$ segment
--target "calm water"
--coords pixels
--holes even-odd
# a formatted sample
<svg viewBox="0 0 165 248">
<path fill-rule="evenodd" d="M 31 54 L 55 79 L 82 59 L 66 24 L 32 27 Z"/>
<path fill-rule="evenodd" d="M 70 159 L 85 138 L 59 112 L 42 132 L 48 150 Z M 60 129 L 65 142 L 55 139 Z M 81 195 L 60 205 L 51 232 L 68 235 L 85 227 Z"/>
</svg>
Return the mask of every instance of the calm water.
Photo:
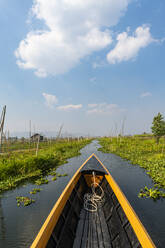
<svg viewBox="0 0 165 248">
<path fill-rule="evenodd" d="M 35 203 L 27 207 L 17 207 L 16 200 L 15 201 L 16 196 L 29 196 L 29 191 L 36 186 L 30 184 L 5 193 L 0 199 L 0 247 L 7 248 L 5 247 L 18 248 L 29 247 L 59 196 L 74 173 L 87 158 L 94 152 L 109 170 L 112 175 L 122 189 L 134 209 L 146 228 L 154 242 L 158 248 L 165 248 L 165 200 L 161 200 L 154 202 L 150 199 L 139 199 L 137 195 L 141 188 L 146 185 L 152 187 L 153 185 L 151 179 L 145 174 L 144 170 L 137 166 L 133 166 L 116 155 L 103 153 L 96 150 L 100 147 L 96 141 L 95 141 L 81 150 L 81 156 L 76 157 L 68 160 L 68 163 L 63 165 L 56 170 L 60 173 L 67 173 L 68 177 L 62 177 L 53 182 L 53 181 L 46 185 L 41 185 L 42 191 L 37 194 L 32 196 L 36 201 Z"/>
</svg>

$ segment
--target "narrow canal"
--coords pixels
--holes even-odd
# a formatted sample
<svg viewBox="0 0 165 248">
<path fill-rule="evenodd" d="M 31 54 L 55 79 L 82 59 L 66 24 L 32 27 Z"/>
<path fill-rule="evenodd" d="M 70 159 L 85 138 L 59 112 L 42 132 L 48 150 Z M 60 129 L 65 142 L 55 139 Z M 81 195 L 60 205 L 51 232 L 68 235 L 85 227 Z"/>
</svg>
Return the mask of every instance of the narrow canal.
<svg viewBox="0 0 165 248">
<path fill-rule="evenodd" d="M 94 141 L 81 150 L 81 155 L 68 160 L 68 163 L 63 165 L 57 169 L 57 172 L 62 174 L 67 173 L 68 177 L 59 177 L 56 181 L 52 181 L 45 185 L 41 185 L 42 191 L 32 197 L 36 202 L 30 206 L 24 207 L 18 207 L 16 201 L 16 196 L 29 196 L 29 193 L 35 185 L 29 184 L 3 194 L 0 198 L 0 247 L 7 248 L 22 248 L 29 247 L 56 201 L 72 176 L 84 161 L 93 153 L 95 153 L 108 169 L 121 188 L 137 214 L 149 233 L 157 248 L 165 248 L 165 200 L 159 200 L 155 202 L 150 199 L 139 199 L 137 196 L 141 188 L 142 188 L 146 185 L 152 188 L 153 184 L 151 180 L 141 167 L 132 165 L 113 154 L 106 154 L 98 151 L 99 145 L 97 141 Z"/>
</svg>

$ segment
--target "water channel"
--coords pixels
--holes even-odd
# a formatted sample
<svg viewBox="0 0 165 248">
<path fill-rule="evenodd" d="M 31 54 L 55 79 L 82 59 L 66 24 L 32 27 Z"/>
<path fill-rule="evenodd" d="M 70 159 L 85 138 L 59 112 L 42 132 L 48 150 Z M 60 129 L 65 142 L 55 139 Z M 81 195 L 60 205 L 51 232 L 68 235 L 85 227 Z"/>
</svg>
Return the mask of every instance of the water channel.
<svg viewBox="0 0 165 248">
<path fill-rule="evenodd" d="M 49 184 L 41 185 L 42 191 L 31 197 L 37 202 L 29 206 L 25 207 L 18 207 L 16 201 L 16 196 L 30 196 L 29 193 L 35 186 L 31 184 L 27 184 L 12 191 L 9 191 L 0 196 L 0 247 L 7 248 L 22 248 L 29 247 L 58 198 L 70 179 L 83 162 L 93 153 L 95 153 L 107 168 L 119 185 L 152 238 L 157 248 L 165 248 L 165 200 L 159 200 L 155 202 L 150 199 L 139 199 L 137 196 L 141 188 L 145 186 L 152 187 L 153 185 L 152 181 L 143 169 L 138 166 L 132 165 L 128 162 L 113 154 L 108 154 L 98 151 L 99 145 L 97 141 L 94 141 L 81 150 L 81 155 L 68 160 L 68 163 L 61 166 L 57 169 L 57 172 L 62 174 L 67 173 L 68 177 L 60 177 L 55 181 L 50 181 Z"/>
</svg>

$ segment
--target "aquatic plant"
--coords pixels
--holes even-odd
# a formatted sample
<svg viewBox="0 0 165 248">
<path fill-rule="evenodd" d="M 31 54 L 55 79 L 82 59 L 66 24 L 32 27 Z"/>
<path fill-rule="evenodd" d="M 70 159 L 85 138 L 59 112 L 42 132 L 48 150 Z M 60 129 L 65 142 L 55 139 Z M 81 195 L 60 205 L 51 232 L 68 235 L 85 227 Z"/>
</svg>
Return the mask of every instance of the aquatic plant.
<svg viewBox="0 0 165 248">
<path fill-rule="evenodd" d="M 54 171 L 54 170 L 50 172 L 49 175 L 55 176 L 57 174 L 56 171 Z"/>
<path fill-rule="evenodd" d="M 44 178 L 39 178 L 41 179 L 37 179 L 35 182 L 36 185 L 47 184 L 48 184 L 49 181 L 48 180 Z"/>
<path fill-rule="evenodd" d="M 36 194 L 36 193 L 41 191 L 41 189 L 39 188 L 33 188 L 32 191 L 28 192 L 31 194 Z"/>
<path fill-rule="evenodd" d="M 52 181 L 58 180 L 57 179 L 57 177 L 55 175 L 52 179 Z"/>
<path fill-rule="evenodd" d="M 35 202 L 35 200 L 28 197 L 21 196 L 18 196 L 17 198 L 16 196 L 17 206 L 23 205 L 24 206 L 32 205 L 31 204 Z"/>
<path fill-rule="evenodd" d="M 114 153 L 125 159 L 130 161 L 131 164 L 139 165 L 141 167 L 145 169 L 147 174 L 152 178 L 155 184 L 155 188 L 161 188 L 165 189 L 165 146 L 164 139 L 160 139 L 160 143 L 156 145 L 156 142 L 153 136 L 146 137 L 135 135 L 137 136 L 127 137 L 121 137 L 120 139 L 116 137 L 106 138 L 101 138 L 100 137 L 99 142 L 102 147 L 100 150 L 107 153 Z M 163 195 L 163 191 L 161 191 L 162 193 Z M 152 196 L 152 191 L 151 194 Z"/>
<path fill-rule="evenodd" d="M 66 173 L 62 174 L 63 177 L 68 176 L 68 175 L 69 174 Z"/>
<path fill-rule="evenodd" d="M 57 176 L 60 177 L 64 177 L 69 175 L 66 173 L 62 174 L 58 173 Z"/>
<path fill-rule="evenodd" d="M 55 175 L 52 179 L 52 181 L 53 181 L 57 180 L 57 177 L 64 177 L 69 175 L 66 173 L 62 174 L 58 173 L 55 173 Z M 52 174 L 51 173 L 51 175 L 52 175 Z"/>
<path fill-rule="evenodd" d="M 154 188 L 150 188 L 150 189 L 146 186 L 145 185 L 144 189 L 141 189 L 139 194 L 138 197 L 141 198 L 145 197 L 147 198 L 151 198 L 155 200 L 161 198 L 159 197 L 165 198 L 165 192 L 159 191 L 158 189 Z"/>
</svg>

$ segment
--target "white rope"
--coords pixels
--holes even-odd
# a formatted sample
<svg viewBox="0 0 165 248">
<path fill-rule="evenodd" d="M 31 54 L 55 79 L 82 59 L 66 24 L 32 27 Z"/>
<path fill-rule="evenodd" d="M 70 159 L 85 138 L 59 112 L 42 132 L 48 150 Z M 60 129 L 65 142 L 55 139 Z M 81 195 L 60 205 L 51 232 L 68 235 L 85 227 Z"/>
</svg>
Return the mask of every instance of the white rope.
<svg viewBox="0 0 165 248">
<path fill-rule="evenodd" d="M 91 212 L 96 212 L 98 207 L 98 204 L 102 204 L 104 201 L 104 192 L 101 186 L 96 182 L 95 178 L 95 174 L 96 173 L 92 172 L 93 177 L 93 181 L 94 181 L 91 185 L 91 187 L 92 193 L 86 193 L 84 196 L 84 209 Z M 101 192 L 101 194 L 100 195 L 96 194 L 95 190 L 97 186 L 98 188 L 99 186 L 99 188 Z"/>
</svg>

